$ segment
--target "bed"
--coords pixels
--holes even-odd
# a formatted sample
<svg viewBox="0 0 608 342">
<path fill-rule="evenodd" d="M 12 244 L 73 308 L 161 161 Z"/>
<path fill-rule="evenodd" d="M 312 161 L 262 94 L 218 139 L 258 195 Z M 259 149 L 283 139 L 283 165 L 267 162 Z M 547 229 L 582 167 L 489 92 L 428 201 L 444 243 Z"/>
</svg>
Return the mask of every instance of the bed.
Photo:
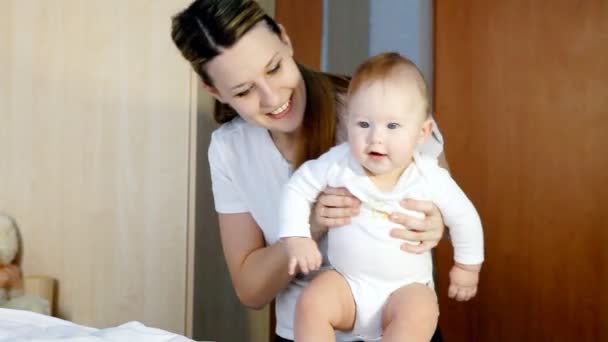
<svg viewBox="0 0 608 342">
<path fill-rule="evenodd" d="M 79 325 L 60 319 L 27 311 L 7 309 L 0 308 L 0 342 L 43 341 L 97 342 L 102 341 L 124 342 L 131 341 L 160 342 L 189 342 L 194 340 L 164 330 L 148 327 L 139 322 L 128 322 L 119 326 L 102 329 L 98 329 Z"/>
</svg>

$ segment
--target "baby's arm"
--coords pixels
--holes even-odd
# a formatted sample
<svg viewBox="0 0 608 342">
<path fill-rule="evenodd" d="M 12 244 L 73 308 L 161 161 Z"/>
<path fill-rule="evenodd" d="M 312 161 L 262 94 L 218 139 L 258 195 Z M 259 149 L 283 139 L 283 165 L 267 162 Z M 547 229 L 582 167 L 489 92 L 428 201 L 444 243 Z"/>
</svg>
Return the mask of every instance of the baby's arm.
<svg viewBox="0 0 608 342">
<path fill-rule="evenodd" d="M 294 173 L 284 188 L 280 205 L 279 236 L 285 245 L 289 260 L 288 272 L 291 276 L 296 273 L 298 267 L 304 274 L 321 268 L 322 256 L 315 241 L 311 237 L 309 219 L 312 204 L 327 185 L 330 170 L 334 164 L 335 151 L 331 150 L 317 159 L 306 162 Z"/>
<path fill-rule="evenodd" d="M 311 238 L 309 222 L 310 208 L 312 204 L 312 200 L 306 195 L 311 189 L 310 196 L 314 195 L 314 188 L 301 180 L 311 177 L 308 167 L 305 163 L 292 177 L 284 190 L 280 213 L 280 224 L 281 230 L 279 235 L 286 248 L 289 260 L 288 273 L 294 275 L 299 270 L 305 274 L 320 268 L 323 259 L 315 241 Z"/>
<path fill-rule="evenodd" d="M 456 183 L 445 170 L 439 169 L 436 173 L 437 177 L 432 180 L 438 187 L 436 194 L 436 202 L 443 216 L 445 224 L 448 228 L 454 249 L 454 257 L 455 263 L 450 272 L 450 286 L 448 292 L 449 297 L 461 301 L 469 300 L 476 295 L 480 269 L 484 259 L 483 244 L 483 234 L 481 222 L 478 214 L 472 203 Z"/>
</svg>

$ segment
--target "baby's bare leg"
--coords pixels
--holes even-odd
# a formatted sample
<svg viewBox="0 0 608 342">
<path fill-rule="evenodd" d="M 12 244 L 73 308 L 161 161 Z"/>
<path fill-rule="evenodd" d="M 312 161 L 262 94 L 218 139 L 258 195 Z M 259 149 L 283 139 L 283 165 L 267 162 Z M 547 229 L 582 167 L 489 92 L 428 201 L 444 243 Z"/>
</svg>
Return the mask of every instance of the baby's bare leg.
<svg viewBox="0 0 608 342">
<path fill-rule="evenodd" d="M 351 330 L 353 326 L 355 317 L 355 303 L 349 286 L 345 279 L 336 271 L 327 271 L 320 274 L 305 288 L 298 301 L 296 309 L 295 324 L 295 340 L 299 342 L 312 342 L 335 341 L 335 336 L 334 329 L 341 330 Z"/>
<path fill-rule="evenodd" d="M 426 342 L 430 341 L 436 328 L 439 313 L 437 299 L 435 292 L 426 285 L 414 283 L 400 288 L 391 294 L 388 299 L 383 312 L 383 342 L 392 341 L 415 341 Z"/>
</svg>

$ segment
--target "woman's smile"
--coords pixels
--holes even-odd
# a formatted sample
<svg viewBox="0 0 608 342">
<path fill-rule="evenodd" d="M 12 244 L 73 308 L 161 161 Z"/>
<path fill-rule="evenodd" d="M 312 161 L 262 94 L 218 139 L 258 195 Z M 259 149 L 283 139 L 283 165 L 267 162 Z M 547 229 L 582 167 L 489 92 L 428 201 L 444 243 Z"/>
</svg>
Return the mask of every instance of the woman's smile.
<svg viewBox="0 0 608 342">
<path fill-rule="evenodd" d="M 289 114 L 292 107 L 293 106 L 291 106 L 293 94 L 285 103 L 276 109 L 267 114 L 271 119 L 278 120 L 283 118 Z"/>
</svg>

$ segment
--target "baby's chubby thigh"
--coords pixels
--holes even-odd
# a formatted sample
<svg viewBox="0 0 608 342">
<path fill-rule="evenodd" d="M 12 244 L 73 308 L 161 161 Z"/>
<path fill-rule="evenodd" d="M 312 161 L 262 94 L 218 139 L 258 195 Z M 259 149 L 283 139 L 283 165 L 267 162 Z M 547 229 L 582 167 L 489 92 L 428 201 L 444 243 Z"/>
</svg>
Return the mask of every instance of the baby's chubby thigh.
<svg viewBox="0 0 608 342">
<path fill-rule="evenodd" d="M 389 296 L 383 309 L 382 320 L 382 329 L 384 332 L 384 339 L 388 341 L 400 341 L 404 340 L 427 341 L 432 337 L 437 325 L 439 313 L 438 303 L 436 294 L 432 288 L 424 284 L 416 283 L 412 283 L 403 286 L 396 290 Z"/>
<path fill-rule="evenodd" d="M 344 277 L 334 270 L 330 270 L 322 272 L 313 279 L 310 283 L 303 291 L 298 300 L 296 308 L 295 323 L 295 334 L 296 340 L 309 341 L 314 341 L 327 340 L 333 337 L 333 329 L 346 331 L 352 329 L 355 321 L 355 302 L 349 285 Z M 328 327 L 328 322 L 332 329 L 326 329 L 323 327 Z"/>
</svg>

